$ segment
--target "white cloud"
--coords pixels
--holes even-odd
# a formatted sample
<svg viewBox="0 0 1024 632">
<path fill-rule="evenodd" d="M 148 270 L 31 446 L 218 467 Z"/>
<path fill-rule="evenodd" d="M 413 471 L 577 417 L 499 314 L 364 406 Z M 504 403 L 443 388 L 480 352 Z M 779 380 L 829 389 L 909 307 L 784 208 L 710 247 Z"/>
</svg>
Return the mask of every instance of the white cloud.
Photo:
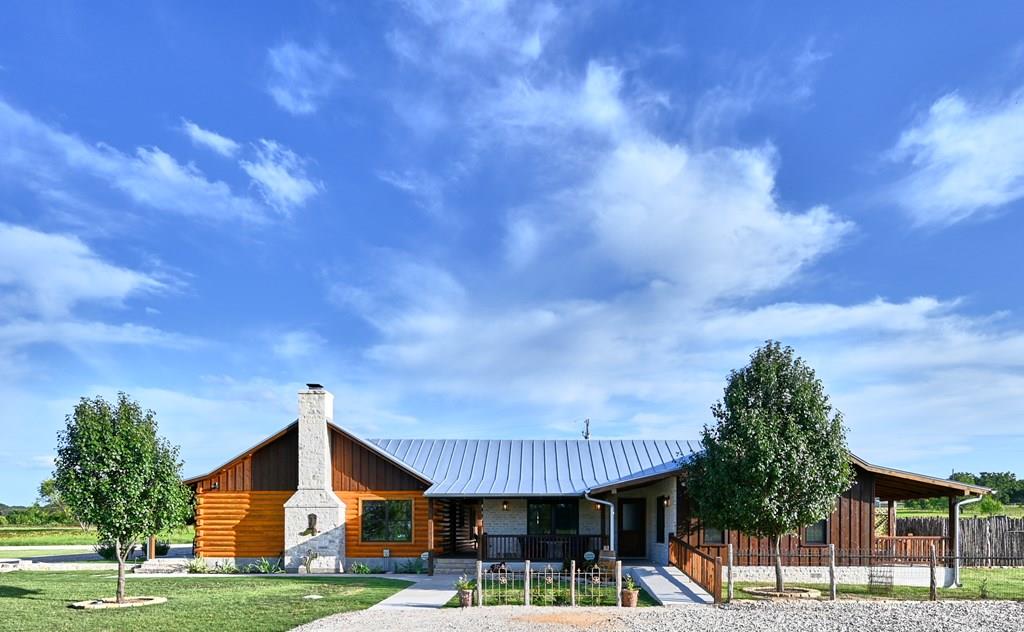
<svg viewBox="0 0 1024 632">
<path fill-rule="evenodd" d="M 285 214 L 302 205 L 323 189 L 322 184 L 311 180 L 307 175 L 305 169 L 305 161 L 289 149 L 273 141 L 262 139 L 256 147 L 256 156 L 254 160 L 244 160 L 239 163 L 242 168 L 250 177 L 269 206 Z"/>
<path fill-rule="evenodd" d="M 191 337 L 165 331 L 148 326 L 129 323 L 121 324 L 110 324 L 99 322 L 64 320 L 58 321 L 34 321 L 23 319 L 17 319 L 0 324 L 0 347 L 12 348 L 41 343 L 56 343 L 71 348 L 87 345 L 130 345 L 155 346 L 173 348 L 190 348 L 199 345 L 200 341 Z"/>
<path fill-rule="evenodd" d="M 937 100 L 917 122 L 903 133 L 889 155 L 891 159 L 909 165 L 910 173 L 896 184 L 893 192 L 896 200 L 918 225 L 948 226 L 971 217 L 988 215 L 1024 197 L 1024 90 L 1018 90 L 1005 99 L 991 103 L 969 102 L 954 92 Z"/>
<path fill-rule="evenodd" d="M 420 207 L 436 218 L 443 218 L 444 214 L 443 191 L 443 180 L 421 170 L 408 170 L 401 172 L 386 170 L 377 173 L 377 177 L 384 182 L 410 195 Z"/>
<path fill-rule="evenodd" d="M 459 0 L 439 3 L 420 0 L 413 0 L 404 3 L 409 12 L 425 30 L 413 32 L 397 29 L 389 33 L 388 42 L 396 56 L 412 63 L 432 65 L 435 69 L 444 72 L 443 66 L 462 60 L 494 62 L 496 57 L 518 64 L 535 62 L 540 57 L 558 22 L 561 12 L 555 5 L 546 2 L 530 5 L 526 3 L 501 0 Z"/>
<path fill-rule="evenodd" d="M 182 215 L 217 220 L 241 220 L 258 221 L 264 219 L 265 209 L 258 203 L 248 198 L 235 196 L 225 182 L 208 180 L 194 165 L 183 165 L 157 147 L 138 147 L 133 156 L 104 144 L 90 145 L 77 137 L 58 130 L 0 100 L 0 166 L 5 172 L 0 175 L 15 179 L 43 195 L 50 191 L 63 190 L 74 176 L 83 175 L 99 180 L 143 206 Z"/>
<path fill-rule="evenodd" d="M 219 154 L 226 157 L 231 157 L 235 155 L 240 148 L 240 144 L 229 138 L 215 132 L 208 130 L 202 128 L 193 122 L 183 118 L 182 123 L 182 130 L 196 146 L 200 146 L 210 149 Z"/>
<path fill-rule="evenodd" d="M 314 113 L 333 92 L 340 81 L 351 76 L 347 67 L 336 58 L 331 50 L 323 46 L 307 48 L 293 42 L 288 42 L 268 50 L 267 59 L 271 71 L 267 89 L 274 100 L 281 108 L 294 115 L 308 115 Z"/>
<path fill-rule="evenodd" d="M 275 354 L 285 359 L 295 359 L 304 358 L 314 355 L 321 355 L 326 352 L 327 341 L 314 331 L 295 330 L 277 334 L 272 344 L 272 349 Z"/>
<path fill-rule="evenodd" d="M 0 285 L 4 290 L 0 305 L 3 311 L 37 315 L 49 318 L 66 316 L 76 305 L 86 302 L 98 302 L 118 305 L 129 296 L 150 293 L 166 289 L 165 283 L 151 276 L 106 262 L 75 236 L 42 232 L 16 225 L 0 223 Z"/>
<path fill-rule="evenodd" d="M 676 283 L 681 293 L 703 300 L 732 295 L 748 295 L 782 286 L 813 260 L 834 248 L 853 226 L 819 206 L 799 215 L 781 210 L 774 194 L 774 152 L 769 149 L 719 149 L 698 154 L 684 147 L 653 140 L 621 144 L 602 162 L 589 182 L 574 192 L 582 213 L 588 214 L 601 255 L 607 256 L 623 269 L 644 279 L 662 279 Z"/>
</svg>

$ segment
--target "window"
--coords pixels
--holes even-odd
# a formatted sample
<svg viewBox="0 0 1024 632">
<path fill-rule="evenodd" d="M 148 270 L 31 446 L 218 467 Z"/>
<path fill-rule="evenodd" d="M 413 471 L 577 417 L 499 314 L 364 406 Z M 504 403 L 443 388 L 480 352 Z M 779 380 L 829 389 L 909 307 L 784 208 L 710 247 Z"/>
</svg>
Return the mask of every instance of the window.
<svg viewBox="0 0 1024 632">
<path fill-rule="evenodd" d="M 369 542 L 408 542 L 412 540 L 412 500 L 363 500 L 362 505 L 361 528 L 361 540 Z"/>
<path fill-rule="evenodd" d="M 808 544 L 827 544 L 827 520 L 824 519 L 816 523 L 808 526 L 805 529 L 804 543 Z"/>
<path fill-rule="evenodd" d="M 530 500 L 528 504 L 527 521 L 528 534 L 533 535 L 578 534 L 579 508 L 577 499 L 563 501 L 539 500 Z"/>
<path fill-rule="evenodd" d="M 665 536 L 666 508 L 665 503 L 666 497 L 662 496 L 658 496 L 656 503 L 656 543 L 665 543 Z"/>
<path fill-rule="evenodd" d="M 719 529 L 711 527 L 703 527 L 703 544 L 725 544 L 724 532 Z"/>
</svg>

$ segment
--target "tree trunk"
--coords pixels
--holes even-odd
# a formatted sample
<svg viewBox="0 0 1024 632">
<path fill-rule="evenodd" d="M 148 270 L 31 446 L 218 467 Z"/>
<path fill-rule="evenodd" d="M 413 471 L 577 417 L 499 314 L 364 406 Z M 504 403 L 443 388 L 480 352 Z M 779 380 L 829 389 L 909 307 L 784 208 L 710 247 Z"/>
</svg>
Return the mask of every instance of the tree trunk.
<svg viewBox="0 0 1024 632">
<path fill-rule="evenodd" d="M 116 598 L 117 603 L 123 603 L 125 600 L 125 558 L 127 554 L 119 541 L 115 541 L 115 553 L 118 563 L 117 585 Z"/>
<path fill-rule="evenodd" d="M 776 535 L 774 542 L 775 568 L 776 576 L 776 591 L 782 593 L 784 590 L 783 569 L 781 555 L 781 535 Z"/>
</svg>

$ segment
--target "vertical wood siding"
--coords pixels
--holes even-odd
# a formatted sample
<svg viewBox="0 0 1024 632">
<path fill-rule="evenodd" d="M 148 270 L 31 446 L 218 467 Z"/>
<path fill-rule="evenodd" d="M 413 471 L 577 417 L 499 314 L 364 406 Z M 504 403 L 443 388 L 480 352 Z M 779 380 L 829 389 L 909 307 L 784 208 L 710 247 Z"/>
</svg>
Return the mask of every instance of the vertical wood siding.
<svg viewBox="0 0 1024 632">
<path fill-rule="evenodd" d="M 331 457 L 333 473 L 333 488 L 337 491 L 351 492 L 384 491 L 425 490 L 428 485 L 379 455 L 345 433 L 332 431 L 331 436 Z"/>
<path fill-rule="evenodd" d="M 874 504 L 874 478 L 871 473 L 855 468 L 856 483 L 837 499 L 837 505 L 827 523 L 828 543 L 834 543 L 836 548 L 850 551 L 871 549 L 873 542 Z M 699 522 L 694 516 L 693 508 L 684 487 L 678 492 L 677 517 L 681 539 L 707 553 L 725 558 L 727 546 L 706 544 L 703 540 L 703 531 Z M 771 555 L 772 544 L 768 539 L 751 537 L 738 531 L 726 531 L 725 544 L 732 543 L 734 547 L 734 564 L 764 566 L 775 563 Z M 791 554 L 784 563 L 791 566 L 827 564 L 827 546 L 804 544 L 802 529 L 800 534 L 788 535 L 782 538 L 781 547 L 784 555 Z M 843 563 L 857 563 L 844 556 Z"/>
</svg>

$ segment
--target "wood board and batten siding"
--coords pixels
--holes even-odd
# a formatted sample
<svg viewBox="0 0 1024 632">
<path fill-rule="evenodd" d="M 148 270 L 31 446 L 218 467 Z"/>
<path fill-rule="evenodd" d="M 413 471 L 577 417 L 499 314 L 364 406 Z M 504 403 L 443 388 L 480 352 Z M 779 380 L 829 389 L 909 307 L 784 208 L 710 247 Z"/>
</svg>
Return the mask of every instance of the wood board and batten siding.
<svg viewBox="0 0 1024 632">
<path fill-rule="evenodd" d="M 855 483 L 837 499 L 836 509 L 828 519 L 826 544 L 809 544 L 804 541 L 804 531 L 782 537 L 781 548 L 784 556 L 789 554 L 784 563 L 789 566 L 817 566 L 827 562 L 827 543 L 835 544 L 836 548 L 848 551 L 868 551 L 873 547 L 874 502 L 875 496 L 874 475 L 855 466 Z M 690 501 L 683 486 L 679 493 L 680 501 L 677 506 L 677 525 L 690 525 L 689 529 L 681 528 L 678 537 L 698 549 L 714 556 L 726 557 L 726 545 L 732 543 L 734 548 L 734 564 L 741 566 L 771 566 L 774 562 L 772 552 L 773 544 L 769 539 L 752 537 L 737 531 L 727 531 L 722 545 L 704 543 L 703 529 L 691 510 Z"/>
<path fill-rule="evenodd" d="M 239 456 L 215 472 L 194 482 L 196 489 L 196 554 L 206 557 L 276 557 L 282 555 L 284 539 L 284 504 L 298 487 L 298 424 L 292 424 L 245 454 Z M 428 538 L 428 500 L 422 496 L 427 484 L 374 452 L 346 433 L 331 426 L 332 487 L 346 506 L 346 554 L 351 557 L 380 557 L 386 547 L 394 557 L 416 557 L 426 550 Z M 360 509 L 362 500 L 381 500 L 408 499 L 413 501 L 413 541 L 398 543 L 362 543 L 360 536 Z"/>
</svg>

